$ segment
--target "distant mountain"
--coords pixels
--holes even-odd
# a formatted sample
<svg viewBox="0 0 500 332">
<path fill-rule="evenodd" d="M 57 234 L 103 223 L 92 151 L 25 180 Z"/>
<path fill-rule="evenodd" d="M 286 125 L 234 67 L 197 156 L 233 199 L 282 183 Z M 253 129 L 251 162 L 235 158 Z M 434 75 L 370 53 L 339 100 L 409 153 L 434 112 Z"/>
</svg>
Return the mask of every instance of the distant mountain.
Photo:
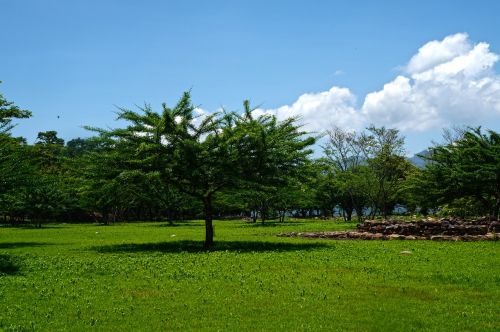
<svg viewBox="0 0 500 332">
<path fill-rule="evenodd" d="M 414 165 L 420 168 L 424 168 L 427 162 L 426 160 L 419 156 L 427 156 L 431 153 L 430 152 L 429 150 L 424 150 L 416 154 L 412 157 L 408 158 L 408 161 L 412 163 Z"/>
</svg>

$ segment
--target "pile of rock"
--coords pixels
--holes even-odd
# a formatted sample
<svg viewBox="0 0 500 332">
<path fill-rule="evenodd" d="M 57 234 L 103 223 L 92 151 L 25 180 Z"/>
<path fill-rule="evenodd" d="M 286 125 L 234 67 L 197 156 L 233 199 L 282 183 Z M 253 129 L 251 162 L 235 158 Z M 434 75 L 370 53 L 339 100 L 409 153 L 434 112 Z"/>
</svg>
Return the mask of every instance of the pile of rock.
<svg viewBox="0 0 500 332">
<path fill-rule="evenodd" d="M 491 240 L 497 240 L 499 236 L 495 233 L 500 233 L 500 221 L 484 218 L 468 221 L 456 218 L 443 218 L 438 220 L 429 218 L 416 221 L 409 221 L 387 220 L 380 221 L 374 220 L 365 222 L 357 225 L 357 231 L 327 232 L 282 233 L 278 236 L 317 238 L 340 239 L 388 240 L 424 240 L 447 241 L 468 241 Z"/>
<path fill-rule="evenodd" d="M 467 221 L 456 218 L 443 218 L 438 220 L 429 218 L 416 221 L 409 221 L 409 222 L 393 220 L 375 221 L 368 221 L 357 225 L 357 232 L 363 232 L 389 234 L 423 236 L 428 237 L 434 235 L 447 235 L 452 236 L 475 235 L 485 235 L 488 233 L 495 233 L 500 232 L 500 222 L 495 220 L 491 220 L 484 218 Z"/>
</svg>

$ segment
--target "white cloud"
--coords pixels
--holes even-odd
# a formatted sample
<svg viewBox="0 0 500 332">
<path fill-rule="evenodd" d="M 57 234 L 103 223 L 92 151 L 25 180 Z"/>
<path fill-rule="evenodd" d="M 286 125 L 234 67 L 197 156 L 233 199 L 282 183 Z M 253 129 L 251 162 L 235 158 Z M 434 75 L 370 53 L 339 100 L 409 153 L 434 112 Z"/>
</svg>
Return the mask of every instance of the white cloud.
<svg viewBox="0 0 500 332">
<path fill-rule="evenodd" d="M 398 76 L 392 81 L 384 85 L 381 90 L 367 94 L 361 106 L 356 108 L 356 96 L 347 88 L 334 87 L 324 92 L 303 94 L 292 104 L 273 109 L 258 109 L 257 114 L 267 113 L 276 115 L 280 119 L 299 115 L 308 130 L 319 131 L 329 128 L 332 124 L 351 129 L 359 129 L 372 123 L 397 128 L 405 132 L 429 130 L 457 124 L 475 125 L 500 119 L 500 76 L 494 72 L 493 66 L 499 59 L 498 55 L 490 51 L 488 43 L 473 44 L 466 34 L 456 34 L 447 37 L 440 41 L 432 41 L 421 47 L 404 68 L 405 73 Z"/>
<path fill-rule="evenodd" d="M 282 106 L 276 109 L 268 110 L 264 110 L 260 109 L 256 110 L 256 114 L 274 114 L 281 120 L 291 117 L 298 117 L 308 130 L 320 132 L 334 124 L 351 128 L 361 128 L 362 124 L 360 113 L 355 109 L 356 101 L 356 97 L 346 88 L 332 87 L 330 90 L 317 93 L 307 93 L 302 95 L 291 105 Z"/>
<path fill-rule="evenodd" d="M 418 50 L 418 53 L 411 58 L 405 69 L 410 74 L 424 71 L 443 63 L 447 62 L 458 56 L 470 51 L 471 47 L 470 43 L 468 41 L 468 35 L 463 33 L 460 33 L 448 36 L 441 41 L 435 40 L 427 43 Z"/>
<path fill-rule="evenodd" d="M 485 43 L 472 45 L 465 35 L 460 34 L 447 37 L 441 43 L 433 41 L 423 46 L 411 60 L 406 70 L 411 73 L 411 77 L 399 76 L 393 81 L 385 85 L 382 90 L 367 95 L 361 110 L 367 121 L 399 128 L 404 131 L 419 131 L 457 124 L 477 124 L 500 116 L 500 77 L 491 69 L 500 57 L 489 50 L 489 45 Z M 434 56 L 430 50 L 436 51 Z"/>
</svg>

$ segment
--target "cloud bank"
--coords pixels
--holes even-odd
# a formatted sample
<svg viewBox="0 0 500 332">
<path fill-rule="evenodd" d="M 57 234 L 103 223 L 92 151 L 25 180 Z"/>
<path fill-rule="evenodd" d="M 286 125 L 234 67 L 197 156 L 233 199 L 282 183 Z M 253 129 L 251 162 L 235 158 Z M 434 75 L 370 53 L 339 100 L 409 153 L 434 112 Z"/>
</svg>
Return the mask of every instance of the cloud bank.
<svg viewBox="0 0 500 332">
<path fill-rule="evenodd" d="M 347 88 L 335 87 L 323 92 L 302 94 L 292 105 L 285 105 L 275 109 L 257 109 L 256 114 L 268 113 L 274 114 L 280 119 L 296 116 L 300 116 L 306 130 L 321 132 L 332 125 L 353 129 L 360 129 L 370 124 L 397 128 L 404 132 L 418 132 L 445 127 L 456 124 L 476 125 L 500 120 L 500 76 L 494 72 L 493 66 L 499 59 L 498 55 L 490 51 L 488 44 L 483 42 L 475 44 L 471 42 L 467 34 L 460 33 L 448 36 L 442 40 L 429 42 L 422 46 L 406 65 L 400 75 L 383 86 L 381 90 L 367 94 L 361 104 L 357 107 L 357 97 Z"/>
</svg>

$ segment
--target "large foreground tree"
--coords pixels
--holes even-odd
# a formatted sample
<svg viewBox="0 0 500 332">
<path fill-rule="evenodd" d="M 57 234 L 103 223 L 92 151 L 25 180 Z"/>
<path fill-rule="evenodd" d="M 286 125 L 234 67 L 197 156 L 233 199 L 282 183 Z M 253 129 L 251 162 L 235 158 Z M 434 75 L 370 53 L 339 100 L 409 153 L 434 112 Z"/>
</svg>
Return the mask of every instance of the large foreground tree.
<svg viewBox="0 0 500 332">
<path fill-rule="evenodd" d="M 243 115 L 225 112 L 210 114 L 203 113 L 192 104 L 190 95 L 187 91 L 174 108 L 170 108 L 163 104 L 161 113 L 154 112 L 148 104 L 136 111 L 121 108 L 118 119 L 130 123 L 127 127 L 109 131 L 93 128 L 103 135 L 115 139 L 117 144 L 126 144 L 134 150 L 133 159 L 128 163 L 145 172 L 157 172 L 164 183 L 175 186 L 178 190 L 198 199 L 203 204 L 205 223 L 205 247 L 213 246 L 214 231 L 213 226 L 213 200 L 216 193 L 228 188 L 250 188 L 260 184 L 274 185 L 286 184 L 286 180 L 304 163 L 311 151 L 307 148 L 315 142 L 314 138 L 306 136 L 294 119 L 279 121 L 273 116 L 265 115 L 254 118 L 248 102 L 244 103 L 245 110 Z"/>
</svg>

